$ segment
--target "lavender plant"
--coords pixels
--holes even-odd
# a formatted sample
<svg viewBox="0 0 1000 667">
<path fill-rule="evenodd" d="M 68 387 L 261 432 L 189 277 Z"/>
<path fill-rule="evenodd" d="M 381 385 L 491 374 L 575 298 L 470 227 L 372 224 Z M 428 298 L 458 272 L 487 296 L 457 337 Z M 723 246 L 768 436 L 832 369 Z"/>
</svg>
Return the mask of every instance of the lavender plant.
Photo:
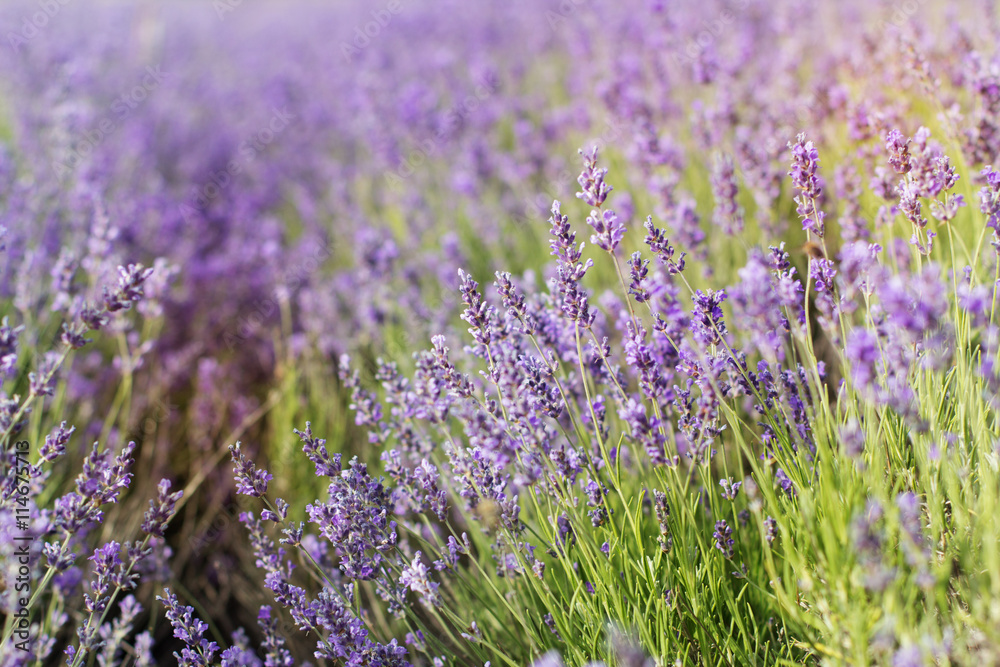
<svg viewBox="0 0 1000 667">
<path fill-rule="evenodd" d="M 340 371 L 358 417 L 382 452 L 384 477 L 375 477 L 356 459 L 346 468 L 307 427 L 299 436 L 317 474 L 331 479 L 327 501 L 308 506 L 308 523 L 288 524 L 286 501 L 266 497 L 266 475 L 233 449 L 240 492 L 264 499 L 262 518 L 245 515 L 267 586 L 303 629 L 316 633 L 318 657 L 337 656 L 349 664 L 378 664 L 372 637 L 405 632 L 410 661 L 521 664 L 555 650 L 572 664 L 613 656 L 604 645 L 608 622 L 625 624 L 643 649 L 660 661 L 680 664 L 964 660 L 995 651 L 989 623 L 973 628 L 965 619 L 982 613 L 996 570 L 980 558 L 993 558 L 997 451 L 983 360 L 992 324 L 974 268 L 949 288 L 930 250 L 914 238 L 915 263 L 895 272 L 883 262 L 880 244 L 859 242 L 842 247 L 838 261 L 828 259 L 818 183 L 818 150 L 800 136 L 791 149 L 791 172 L 803 229 L 819 238 L 803 287 L 782 245 L 752 256 L 735 289 L 694 289 L 664 232 L 647 221 L 648 259 L 632 254 L 627 279 L 617 250 L 627 230 L 617 222 L 596 150 L 586 153 L 578 197 L 595 208 L 587 218 L 601 260 L 613 265 L 622 291 L 610 313 L 594 307 L 582 283 L 592 265 L 557 200 L 552 207 L 550 246 L 557 262 L 547 289 L 524 293 L 507 273 L 498 273 L 492 300 L 469 274 L 458 272 L 469 336 L 463 354 L 453 359 L 442 335 L 415 356 L 412 378 L 380 359 L 375 375 L 381 398 L 365 389 L 342 358 Z M 288 583 L 292 563 L 265 533 L 271 522 L 321 585 L 316 598 Z M 833 385 L 819 342 L 832 346 L 844 379 Z M 334 622 L 313 621 L 307 609 L 327 609 L 327 599 L 343 600 Z M 733 310 L 743 329 L 730 329 L 723 307 L 729 291 L 740 296 Z M 328 542 L 317 559 L 303 540 L 307 530 Z M 382 606 L 398 623 L 374 625 L 370 605 Z M 964 389 L 950 386 L 961 363 L 970 369 Z M 964 479 L 970 495 L 946 481 Z M 988 184 L 981 195 L 985 211 L 992 193 Z M 887 161 L 897 160 L 890 134 Z M 406 664 L 391 642 L 394 664 Z"/>
<path fill-rule="evenodd" d="M 1000 224 L 998 18 L 992 5 L 744 2 L 448 2 L 216 5 L 9 3 L 0 12 L 9 31 L 0 115 L 0 222 L 9 229 L 0 274 L 0 531 L 5 557 L 3 664 L 400 665 L 992 664 L 1000 659 L 997 377 Z M 21 604 L 18 538 L 24 538 L 31 596 Z"/>
</svg>

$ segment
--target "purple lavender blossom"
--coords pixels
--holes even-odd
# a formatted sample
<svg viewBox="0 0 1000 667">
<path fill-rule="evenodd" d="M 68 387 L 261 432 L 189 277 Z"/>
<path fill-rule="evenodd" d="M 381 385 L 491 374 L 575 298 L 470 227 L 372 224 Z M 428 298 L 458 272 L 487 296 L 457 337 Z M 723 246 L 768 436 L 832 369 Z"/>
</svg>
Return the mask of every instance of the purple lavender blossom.
<svg viewBox="0 0 1000 667">
<path fill-rule="evenodd" d="M 174 655 L 181 667 L 207 667 L 213 664 L 214 658 L 219 649 L 218 644 L 208 640 L 203 636 L 209 626 L 194 616 L 194 609 L 190 606 L 182 606 L 176 596 L 168 589 L 164 589 L 164 597 L 156 596 L 157 600 L 161 601 L 166 609 L 166 617 L 173 627 L 174 631 L 174 637 L 182 641 L 185 645 L 180 654 L 175 653 Z"/>
<path fill-rule="evenodd" d="M 15 327 L 10 327 L 8 316 L 4 316 L 0 325 L 0 377 L 10 377 L 16 372 L 17 368 L 18 354 L 18 338 L 24 329 L 23 325 Z"/>
<path fill-rule="evenodd" d="M 731 501 L 735 499 L 742 485 L 741 481 L 734 481 L 730 478 L 722 479 L 719 483 L 722 489 L 721 492 L 722 497 Z"/>
<path fill-rule="evenodd" d="M 418 550 L 414 555 L 412 563 L 404 568 L 400 576 L 400 584 L 408 588 L 419 596 L 423 604 L 429 608 L 438 607 L 442 605 L 442 598 L 438 591 L 440 584 L 429 580 L 430 569 L 422 562 L 422 553 Z"/>
<path fill-rule="evenodd" d="M 162 479 L 157 486 L 158 496 L 156 500 L 150 500 L 150 508 L 145 514 L 141 529 L 145 532 L 158 537 L 163 537 L 168 521 L 173 514 L 176 503 L 183 495 L 183 491 L 178 491 L 171 494 L 169 490 L 172 483 L 166 479 Z"/>
<path fill-rule="evenodd" d="M 266 653 L 266 666 L 271 667 L 293 667 L 294 661 L 291 654 L 285 646 L 285 642 L 278 632 L 277 621 L 272 617 L 271 608 L 267 606 L 260 606 L 257 621 L 264 636 L 262 647 Z"/>
<path fill-rule="evenodd" d="M 667 456 L 665 450 L 666 439 L 660 429 L 660 424 L 656 418 L 647 416 L 645 406 L 640 402 L 630 399 L 623 409 L 622 418 L 628 425 L 633 438 L 640 444 L 650 457 L 650 461 L 655 465 L 662 465 L 667 463 Z"/>
<path fill-rule="evenodd" d="M 117 287 L 110 289 L 104 288 L 104 305 L 108 312 L 115 312 L 119 310 L 131 308 L 132 303 L 140 300 L 143 295 L 143 284 L 153 273 L 154 268 L 145 268 L 140 264 L 130 264 L 126 267 L 118 266 L 119 277 Z"/>
<path fill-rule="evenodd" d="M 716 522 L 713 537 L 715 541 L 714 546 L 728 559 L 732 558 L 734 554 L 734 549 L 735 541 L 732 537 L 732 530 L 724 519 Z"/>
<path fill-rule="evenodd" d="M 468 330 L 478 344 L 484 348 L 489 347 L 492 337 L 492 325 L 491 321 L 494 309 L 486 303 L 478 289 L 479 284 L 463 271 L 459 269 L 460 288 L 463 302 L 466 307 L 462 317 L 470 326 Z"/>
<path fill-rule="evenodd" d="M 97 548 L 89 559 L 93 562 L 94 579 L 90 585 L 90 592 L 84 594 L 85 609 L 90 614 L 101 614 L 106 609 L 110 599 L 109 593 L 112 587 L 112 580 L 116 571 L 123 565 L 119 555 L 121 544 L 111 541 Z M 84 650 L 82 644 L 80 650 Z M 93 645 L 85 647 L 89 649 Z"/>
<path fill-rule="evenodd" d="M 603 180 L 608 170 L 604 168 L 597 168 L 598 148 L 595 146 L 585 153 L 582 149 L 578 152 L 583 157 L 585 166 L 577 180 L 581 188 L 581 192 L 577 193 L 576 197 L 582 200 L 590 206 L 600 208 L 613 188 Z"/>
<path fill-rule="evenodd" d="M 768 543 L 773 543 L 777 536 L 777 522 L 772 516 L 767 516 L 764 521 L 766 532 L 765 538 Z"/>
<path fill-rule="evenodd" d="M 723 312 L 720 305 L 727 297 L 725 290 L 713 290 L 709 289 L 705 291 L 699 290 L 692 296 L 695 306 L 692 312 L 692 322 L 695 339 L 700 343 L 707 346 L 721 344 L 728 334 L 723 318 Z"/>
<path fill-rule="evenodd" d="M 869 396 L 874 396 L 876 383 L 879 372 L 879 365 L 882 358 L 876 335 L 867 329 L 857 328 L 848 335 L 845 347 L 845 354 L 850 366 L 850 374 L 853 382 L 858 389 Z"/>
<path fill-rule="evenodd" d="M 595 232 L 591 237 L 591 243 L 610 253 L 614 253 L 625 234 L 626 228 L 620 221 L 616 213 L 610 209 L 604 209 L 600 211 L 594 209 L 587 218 L 587 223 Z"/>
<path fill-rule="evenodd" d="M 893 129 L 886 135 L 885 144 L 886 151 L 889 153 L 889 165 L 900 175 L 908 173 L 912 169 L 909 147 L 911 140 L 903 136 L 899 130 Z"/>
<path fill-rule="evenodd" d="M 979 192 L 980 206 L 980 211 L 987 216 L 986 225 L 993 230 L 993 244 L 998 253 L 1000 253 L 1000 173 L 988 165 L 982 170 L 981 175 L 985 183 Z"/>
<path fill-rule="evenodd" d="M 341 460 L 341 455 L 338 453 L 331 456 L 326 449 L 326 439 L 314 438 L 311 429 L 311 423 L 307 421 L 303 432 L 293 428 L 294 433 L 300 438 L 303 446 L 303 451 L 314 464 L 316 475 L 322 477 L 334 477 L 342 471 Z"/>
<path fill-rule="evenodd" d="M 656 227 L 652 221 L 652 217 L 648 216 L 644 224 L 647 231 L 645 242 L 657 258 L 667 269 L 668 273 L 675 274 L 682 272 L 685 267 L 685 253 L 682 252 L 676 260 L 674 259 L 675 249 L 669 242 L 663 230 Z"/>
<path fill-rule="evenodd" d="M 265 470 L 257 468 L 253 461 L 244 455 L 241 449 L 241 442 L 229 446 L 234 466 L 234 474 L 237 485 L 237 492 L 255 497 L 262 497 L 266 495 L 268 483 L 274 476 Z"/>
<path fill-rule="evenodd" d="M 649 260 L 643 259 L 641 253 L 637 251 L 631 255 L 627 264 L 630 272 L 629 295 L 635 299 L 637 303 L 644 303 L 650 300 L 650 294 L 646 285 L 648 273 Z"/>
<path fill-rule="evenodd" d="M 394 547 L 397 541 L 396 522 L 390 519 L 389 496 L 380 479 L 375 479 L 368 474 L 366 466 L 353 458 L 348 468 L 342 471 L 339 478 L 333 478 L 329 486 L 329 499 L 322 503 L 307 505 L 306 510 L 310 520 L 316 524 L 321 532 L 341 554 L 340 569 L 351 579 L 369 580 L 378 575 L 384 555 Z"/>
<path fill-rule="evenodd" d="M 132 464 L 135 443 L 131 442 L 124 448 L 119 456 L 112 463 L 109 450 L 101 450 L 95 441 L 90 453 L 84 461 L 83 470 L 76 480 L 76 491 L 67 493 L 56 500 L 53 515 L 53 525 L 69 534 L 75 534 L 87 526 L 101 521 L 104 516 L 101 506 L 107 503 L 116 503 L 120 493 L 129 486 L 132 476 L 129 470 Z M 65 554 L 56 554 L 51 555 L 62 564 Z"/>
<path fill-rule="evenodd" d="M 822 239 L 824 235 L 824 213 L 818 209 L 818 203 L 822 194 L 822 190 L 817 172 L 818 166 L 818 152 L 811 141 L 806 141 L 804 133 L 798 135 L 795 143 L 789 142 L 788 146 L 792 153 L 792 165 L 788 175 L 792 177 L 793 186 L 801 192 L 795 198 L 798 213 L 802 220 L 804 230 L 815 234 Z"/>
<path fill-rule="evenodd" d="M 66 450 L 66 445 L 75 430 L 75 427 L 66 428 L 66 422 L 64 421 L 51 433 L 46 435 L 44 443 L 40 451 L 40 455 L 41 459 L 47 462 L 51 462 L 63 455 Z"/>
</svg>

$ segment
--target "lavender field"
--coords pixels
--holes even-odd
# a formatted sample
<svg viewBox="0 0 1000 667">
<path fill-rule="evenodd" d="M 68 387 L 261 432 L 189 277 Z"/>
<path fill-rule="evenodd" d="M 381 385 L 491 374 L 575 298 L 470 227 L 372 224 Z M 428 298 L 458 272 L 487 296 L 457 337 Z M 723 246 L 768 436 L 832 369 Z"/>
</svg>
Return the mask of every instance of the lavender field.
<svg viewBox="0 0 1000 667">
<path fill-rule="evenodd" d="M 0 582 L 0 666 L 642 667 L 815 665 L 1000 666 L 1000 8 L 991 0 L 371 0 L 9 0 L 0 6 Z"/>
</svg>

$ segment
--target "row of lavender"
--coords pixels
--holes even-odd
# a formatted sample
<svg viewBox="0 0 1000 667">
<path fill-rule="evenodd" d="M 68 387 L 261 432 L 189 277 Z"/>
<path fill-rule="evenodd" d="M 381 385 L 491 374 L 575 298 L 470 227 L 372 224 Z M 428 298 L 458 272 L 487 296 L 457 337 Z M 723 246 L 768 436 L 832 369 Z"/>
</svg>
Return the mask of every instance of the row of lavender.
<svg viewBox="0 0 1000 667">
<path fill-rule="evenodd" d="M 1000 649 L 998 554 L 995 283 L 1000 177 L 989 166 L 1000 151 L 1000 65 L 993 53 L 998 20 L 989 7 L 738 2 L 681 7 L 588 2 L 424 5 L 400 1 L 345 12 L 308 5 L 136 4 L 84 10 L 66 2 L 12 7 L 3 181 L 5 325 L 3 330 L 5 483 L 2 527 L 9 571 L 3 651 L 5 665 L 64 656 L 68 664 L 151 662 L 172 649 L 150 599 L 153 587 L 186 590 L 192 558 L 204 551 L 207 505 L 235 502 L 225 484 L 193 504 L 206 478 L 223 482 L 222 447 L 250 430 L 264 443 L 235 447 L 236 492 L 263 500 L 258 510 L 235 512 L 251 539 L 243 563 L 258 569 L 259 626 L 227 637 L 194 617 L 214 579 L 181 597 L 160 591 L 182 664 L 292 664 L 293 652 L 351 665 L 584 663 L 645 664 L 647 652 L 664 664 L 988 662 Z M 325 491 L 319 500 L 294 496 L 281 425 L 344 391 L 371 447 L 358 448 L 354 429 L 337 428 L 337 448 L 361 454 L 348 465 L 306 426 L 298 438 Z M 29 651 L 17 649 L 16 534 L 32 539 Z M 341 379 L 330 391 L 295 386 L 304 369 Z M 26 467 L 12 445 L 45 442 Z M 15 519 L 20 497 L 38 518 L 25 529 Z M 836 24 L 858 27 L 816 45 Z M 187 494 L 173 494 L 161 477 L 180 479 Z M 587 145 L 581 174 L 572 145 Z M 578 243 L 586 224 L 594 253 Z M 343 352 L 365 361 L 360 375 Z"/>
</svg>

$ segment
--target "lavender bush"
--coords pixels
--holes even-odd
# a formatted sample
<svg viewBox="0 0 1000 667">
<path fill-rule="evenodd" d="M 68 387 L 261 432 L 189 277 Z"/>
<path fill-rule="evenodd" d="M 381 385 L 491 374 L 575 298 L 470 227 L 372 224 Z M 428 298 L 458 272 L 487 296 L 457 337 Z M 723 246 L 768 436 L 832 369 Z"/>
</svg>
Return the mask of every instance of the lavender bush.
<svg viewBox="0 0 1000 667">
<path fill-rule="evenodd" d="M 1000 270 L 1000 17 L 991 3 L 652 2 L 599 0 L 393 3 L 11 3 L 0 10 L 7 31 L 0 110 L 0 292 L 0 516 L 2 665 L 352 665 L 985 665 L 1000 661 L 1000 329 L 995 315 Z"/>
</svg>

